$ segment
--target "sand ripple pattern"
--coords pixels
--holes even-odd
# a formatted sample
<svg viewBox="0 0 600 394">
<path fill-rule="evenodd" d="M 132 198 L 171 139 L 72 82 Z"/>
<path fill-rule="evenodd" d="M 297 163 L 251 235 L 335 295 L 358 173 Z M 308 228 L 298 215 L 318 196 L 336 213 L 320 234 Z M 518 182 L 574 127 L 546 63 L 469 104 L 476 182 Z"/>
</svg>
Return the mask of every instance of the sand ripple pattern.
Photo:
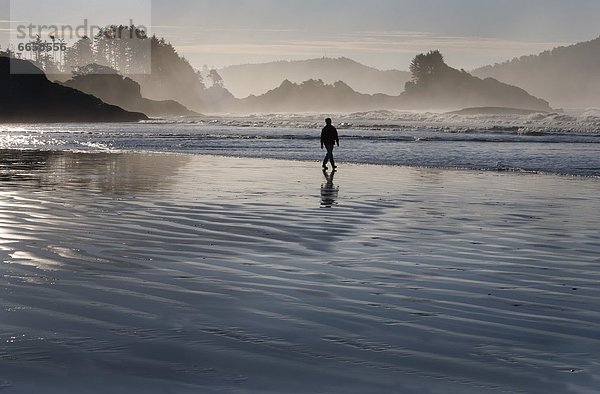
<svg viewBox="0 0 600 394">
<path fill-rule="evenodd" d="M 98 155 L 58 153 L 17 159 L 4 169 L 0 190 L 0 392 L 80 392 L 393 393 L 461 392 L 592 393 L 600 386 L 600 248 L 599 183 L 596 179 L 361 166 L 346 166 L 335 176 L 332 186 L 311 163 L 148 154 Z"/>
</svg>

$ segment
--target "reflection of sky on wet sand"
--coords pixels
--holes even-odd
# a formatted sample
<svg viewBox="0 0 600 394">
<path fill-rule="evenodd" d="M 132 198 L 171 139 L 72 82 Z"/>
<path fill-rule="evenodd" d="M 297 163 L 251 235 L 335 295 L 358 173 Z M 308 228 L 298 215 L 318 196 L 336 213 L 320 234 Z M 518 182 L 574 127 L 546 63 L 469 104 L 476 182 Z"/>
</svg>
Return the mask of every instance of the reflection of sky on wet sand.
<svg viewBox="0 0 600 394">
<path fill-rule="evenodd" d="M 27 181 L 24 185 L 46 188 L 66 188 L 77 187 L 100 192 L 124 193 L 129 192 L 140 192 L 168 188 L 174 182 L 174 177 L 180 168 L 190 161 L 190 157 L 185 155 L 122 154 L 51 152 L 27 151 L 0 151 L 0 187 L 8 182 Z"/>
<path fill-rule="evenodd" d="M 37 235 L 61 236 L 62 229 L 68 230 L 68 226 L 62 222 L 77 219 L 77 212 L 66 213 L 70 209 L 85 208 L 90 201 L 78 201 L 77 190 L 85 190 L 91 200 L 96 193 L 124 194 L 157 192 L 172 187 L 176 175 L 180 168 L 190 161 L 189 157 L 181 155 L 121 154 L 52 152 L 0 150 L 0 200 L 2 207 L 0 214 L 0 248 L 11 253 L 10 257 L 21 264 L 28 264 L 40 268 L 54 270 L 64 265 L 64 256 L 56 252 L 61 248 L 50 245 L 41 245 Z M 28 250 L 12 250 L 11 245 L 18 242 L 29 244 Z M 58 201 L 46 199 L 48 193 L 57 195 Z M 64 250 L 71 250 L 74 245 L 70 245 Z"/>
</svg>

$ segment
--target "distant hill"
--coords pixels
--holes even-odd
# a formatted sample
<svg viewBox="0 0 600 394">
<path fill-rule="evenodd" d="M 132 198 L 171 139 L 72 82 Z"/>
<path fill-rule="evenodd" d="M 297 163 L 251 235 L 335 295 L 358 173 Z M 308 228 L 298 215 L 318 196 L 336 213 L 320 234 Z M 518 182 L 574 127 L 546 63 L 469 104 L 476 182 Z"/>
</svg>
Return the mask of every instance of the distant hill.
<svg viewBox="0 0 600 394">
<path fill-rule="evenodd" d="M 405 92 L 401 96 L 402 106 L 407 109 L 456 109 L 468 107 L 503 107 L 541 111 L 552 111 L 547 101 L 534 97 L 521 88 L 503 83 L 491 78 L 481 79 L 473 76 L 465 71 L 452 68 L 447 65 L 439 51 L 432 51 L 427 54 L 420 54 L 413 61 L 410 67 L 413 74 L 413 81 L 407 83 Z"/>
<path fill-rule="evenodd" d="M 573 108 L 578 107 L 600 106 L 600 37 L 591 41 L 579 43 L 571 46 L 557 48 L 537 55 L 525 56 L 500 64 L 485 67 L 474 70 L 473 74 L 480 77 L 492 77 L 506 83 L 517 85 L 535 95 L 549 100 L 553 105 Z"/>
<path fill-rule="evenodd" d="M 73 78 L 65 82 L 64 85 L 95 96 L 110 104 L 117 105 L 129 111 L 142 112 L 148 116 L 157 117 L 198 115 L 196 112 L 192 111 L 175 101 L 171 100 L 158 101 L 142 98 L 140 85 L 131 79 L 120 75 L 114 70 L 108 67 L 97 65 L 86 65 L 86 71 L 74 76 Z"/>
<path fill-rule="evenodd" d="M 532 111 L 551 111 L 548 102 L 530 95 L 523 89 L 502 83 L 492 78 L 481 79 L 473 76 L 463 70 L 459 71 L 446 65 L 441 54 L 437 51 L 418 55 L 411 65 L 412 80 L 405 83 L 406 90 L 400 95 L 372 94 L 359 93 L 345 81 L 330 83 L 320 79 L 310 79 L 300 83 L 296 83 L 287 79 L 277 87 L 257 96 L 253 95 L 241 100 L 229 100 L 226 111 L 247 113 L 252 112 L 342 112 L 391 109 L 410 110 L 455 110 L 468 107 L 501 107 Z"/>
<path fill-rule="evenodd" d="M 286 80 L 278 87 L 260 96 L 253 96 L 237 101 L 231 110 L 237 112 L 342 112 L 393 109 L 410 110 L 450 110 L 470 107 L 499 107 L 510 108 L 512 112 L 521 110 L 534 111 L 551 111 L 548 102 L 530 95 L 522 89 L 502 83 L 494 79 L 488 78 L 484 80 L 472 76 L 463 70 L 459 71 L 446 65 L 441 54 L 437 51 L 418 55 L 411 65 L 413 80 L 406 83 L 406 90 L 399 97 L 381 94 L 370 95 L 357 92 L 344 82 L 339 81 L 329 85 L 320 80 L 311 79 L 299 84 Z M 498 108 L 494 108 L 494 111 L 502 111 Z"/>
<path fill-rule="evenodd" d="M 143 113 L 129 112 L 117 106 L 107 104 L 98 98 L 81 92 L 49 81 L 42 70 L 28 61 L 13 59 L 6 57 L 0 57 L 0 122 L 133 122 L 148 119 Z"/>
<path fill-rule="evenodd" d="M 340 81 L 330 84 L 326 84 L 321 80 L 311 80 L 298 84 L 286 80 L 278 87 L 260 96 L 252 96 L 238 101 L 234 110 L 241 112 L 313 112 L 334 111 L 343 112 L 347 111 L 397 108 L 399 98 L 381 94 L 373 95 L 362 94 L 355 91 L 345 83 Z"/>
<path fill-rule="evenodd" d="M 370 94 L 381 93 L 391 95 L 398 95 L 402 92 L 404 84 L 410 79 L 410 74 L 404 71 L 394 70 L 383 71 L 363 65 L 350 59 L 342 57 L 343 58 L 323 58 L 300 61 L 282 61 L 260 64 L 252 64 L 232 66 L 217 70 L 224 81 L 224 85 L 235 97 L 242 98 L 252 95 L 260 95 L 279 86 L 284 79 L 294 83 L 299 83 L 312 79 L 321 80 L 328 85 L 342 80 L 354 90 L 361 93 Z"/>
</svg>

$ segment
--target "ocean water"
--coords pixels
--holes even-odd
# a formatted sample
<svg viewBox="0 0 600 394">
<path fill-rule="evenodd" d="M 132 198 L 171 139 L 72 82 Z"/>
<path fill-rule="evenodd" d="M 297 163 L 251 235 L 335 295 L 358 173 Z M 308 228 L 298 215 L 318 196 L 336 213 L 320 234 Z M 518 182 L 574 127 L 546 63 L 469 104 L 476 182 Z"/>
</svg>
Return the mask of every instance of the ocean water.
<svg viewBox="0 0 600 394">
<path fill-rule="evenodd" d="M 600 176 L 600 111 L 589 110 L 576 114 L 537 114 L 522 116 L 467 116 L 440 114 L 397 113 L 386 111 L 336 116 L 342 146 L 336 153 L 339 162 L 502 171 L 518 171 L 590 176 Z M 116 151 L 141 152 L 169 152 L 316 161 L 322 159 L 319 142 L 322 115 L 280 115 L 263 116 L 203 118 L 178 120 L 159 120 L 135 124 L 81 124 L 7 125 L 0 126 L 0 149 L 56 151 L 112 152 Z"/>
</svg>

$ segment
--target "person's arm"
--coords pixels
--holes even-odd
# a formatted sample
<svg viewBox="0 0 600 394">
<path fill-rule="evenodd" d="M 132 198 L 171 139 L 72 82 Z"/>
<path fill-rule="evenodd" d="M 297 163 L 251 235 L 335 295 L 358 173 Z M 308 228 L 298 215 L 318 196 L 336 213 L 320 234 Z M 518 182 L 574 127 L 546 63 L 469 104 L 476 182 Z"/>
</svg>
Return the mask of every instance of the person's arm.
<svg viewBox="0 0 600 394">
<path fill-rule="evenodd" d="M 338 148 L 340 146 L 339 142 L 339 138 L 338 134 L 337 129 L 333 129 L 335 130 L 335 137 Z"/>
<path fill-rule="evenodd" d="M 321 135 L 321 149 L 324 149 L 324 137 L 325 129 L 323 129 Z"/>
</svg>

